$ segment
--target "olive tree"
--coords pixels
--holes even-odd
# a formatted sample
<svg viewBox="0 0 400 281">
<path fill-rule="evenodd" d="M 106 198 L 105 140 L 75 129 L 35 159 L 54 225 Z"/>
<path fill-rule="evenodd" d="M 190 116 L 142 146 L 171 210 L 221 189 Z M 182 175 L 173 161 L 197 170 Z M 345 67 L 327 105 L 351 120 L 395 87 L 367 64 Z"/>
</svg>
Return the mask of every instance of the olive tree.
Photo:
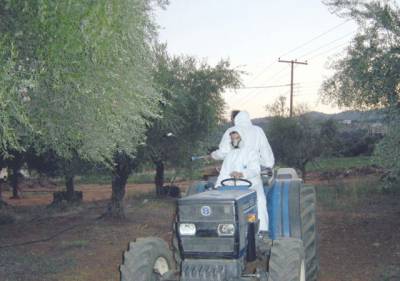
<svg viewBox="0 0 400 281">
<path fill-rule="evenodd" d="M 189 165 L 190 156 L 197 152 L 207 140 L 207 138 L 222 120 L 224 103 L 221 93 L 228 88 L 234 88 L 240 85 L 240 72 L 230 67 L 229 61 L 222 60 L 213 67 L 205 62 L 200 62 L 192 57 L 170 57 L 165 50 L 165 46 L 158 46 L 156 50 L 157 61 L 154 76 L 157 88 L 162 95 L 163 99 L 160 103 L 161 117 L 153 122 L 146 132 L 147 139 L 146 144 L 143 148 L 147 159 L 154 163 L 156 171 L 155 179 L 156 191 L 160 193 L 164 184 L 164 170 L 167 163 L 172 164 L 176 167 Z"/>
<path fill-rule="evenodd" d="M 13 148 L 23 150 L 22 137 L 26 137 L 38 152 L 50 150 L 57 154 L 64 162 L 66 182 L 71 182 L 74 176 L 69 167 L 75 157 L 89 161 L 106 163 L 113 169 L 113 157 L 116 152 L 123 151 L 129 154 L 134 154 L 138 144 L 143 140 L 148 120 L 157 116 L 159 96 L 153 86 L 151 73 L 153 56 L 150 46 L 156 35 L 154 25 L 150 14 L 155 1 L 135 0 L 111 1 L 102 0 L 96 1 L 49 1 L 23 1 L 9 0 L 0 2 L 1 28 L 0 42 L 1 46 L 1 62 L 6 64 L 0 79 L 0 97 L 4 111 L 0 112 L 1 124 L 1 153 L 5 154 Z M 73 185 L 69 185 L 69 193 L 73 193 Z"/>
<path fill-rule="evenodd" d="M 395 1 L 367 1 L 345 0 L 330 0 L 325 2 L 331 10 L 339 16 L 355 20 L 359 25 L 358 31 L 347 50 L 346 54 L 331 65 L 335 73 L 323 83 L 321 94 L 326 101 L 333 102 L 341 106 L 346 106 L 359 109 L 372 108 L 385 108 L 387 113 L 387 121 L 389 125 L 389 132 L 378 146 L 376 153 L 377 159 L 382 165 L 388 169 L 391 178 L 400 181 L 400 168 L 397 164 L 400 155 L 397 148 L 399 132 L 398 121 L 400 113 L 400 10 Z"/>
<path fill-rule="evenodd" d="M 306 165 L 321 154 L 321 150 L 320 125 L 308 117 L 307 118 L 305 106 L 299 106 L 294 109 L 294 117 L 288 117 L 288 110 L 285 97 L 279 97 L 274 103 L 276 106 L 267 106 L 266 109 L 271 118 L 265 130 L 276 160 L 280 164 L 287 165 L 295 168 L 301 171 L 303 179 L 305 180 L 306 174 Z"/>
</svg>

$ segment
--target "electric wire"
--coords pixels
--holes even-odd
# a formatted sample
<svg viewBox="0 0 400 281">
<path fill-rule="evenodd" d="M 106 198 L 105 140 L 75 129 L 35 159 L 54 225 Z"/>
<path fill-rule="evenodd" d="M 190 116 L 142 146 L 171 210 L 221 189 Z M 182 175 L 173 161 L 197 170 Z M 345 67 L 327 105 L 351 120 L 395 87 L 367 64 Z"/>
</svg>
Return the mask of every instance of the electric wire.
<svg viewBox="0 0 400 281">
<path fill-rule="evenodd" d="M 329 29 L 316 36 L 304 43 L 303 43 L 280 55 L 277 57 L 282 57 L 292 53 L 308 45 L 318 39 L 335 30 L 350 21 L 350 19 L 348 19 Z M 264 68 L 250 81 L 250 83 L 253 82 L 259 77 L 274 64 L 278 62 L 277 61 L 273 61 Z"/>
<path fill-rule="evenodd" d="M 294 52 L 308 45 L 318 39 L 349 22 L 351 20 L 347 20 L 337 25 L 318 35 L 304 43 L 280 55 L 279 57 L 282 57 Z M 260 90 L 264 87 L 252 86 L 247 86 L 240 89 L 256 89 L 249 93 L 245 96 L 240 98 L 235 102 L 239 103 L 242 105 L 247 104 L 249 100 L 254 98 L 260 94 Z M 353 30 L 352 32 L 338 38 L 320 46 L 317 48 L 302 55 L 301 57 L 311 54 L 333 43 L 342 40 L 355 32 Z M 251 82 L 255 81 L 259 77 L 274 64 L 278 62 L 276 60 L 268 65 L 259 73 L 251 80 Z M 283 75 L 279 75 L 288 68 L 284 67 L 277 72 L 272 76 L 270 77 L 269 82 L 273 79 L 274 82 Z M 311 58 L 317 57 L 326 53 L 334 49 L 336 49 L 343 44 L 333 47 L 327 51 L 321 52 Z M 270 85 L 274 87 L 267 87 L 270 88 L 275 88 L 274 85 Z M 347 42 L 343 43 L 347 45 Z"/>
</svg>

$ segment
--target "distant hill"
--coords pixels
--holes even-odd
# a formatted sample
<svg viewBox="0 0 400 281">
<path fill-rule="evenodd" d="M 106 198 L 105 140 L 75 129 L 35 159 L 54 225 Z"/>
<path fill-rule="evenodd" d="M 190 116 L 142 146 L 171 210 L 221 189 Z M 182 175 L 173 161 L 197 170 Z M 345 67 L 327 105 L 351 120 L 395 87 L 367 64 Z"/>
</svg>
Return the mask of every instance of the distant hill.
<svg viewBox="0 0 400 281">
<path fill-rule="evenodd" d="M 339 121 L 342 120 L 348 120 L 362 122 L 374 122 L 382 120 L 384 117 L 383 111 L 381 110 L 371 110 L 367 111 L 346 111 L 338 113 L 332 114 L 327 114 L 319 112 L 312 112 L 306 113 L 310 118 L 315 119 L 331 119 Z"/>
<path fill-rule="evenodd" d="M 353 110 L 332 114 L 328 114 L 320 112 L 314 111 L 308 112 L 304 114 L 311 119 L 320 120 L 325 120 L 332 119 L 337 121 L 350 120 L 353 122 L 360 122 L 364 123 L 365 122 L 370 123 L 375 122 L 382 121 L 384 117 L 383 110 L 379 110 L 359 111 Z M 271 117 L 265 117 L 263 118 L 258 118 L 252 119 L 253 124 L 261 126 L 268 124 Z"/>
</svg>

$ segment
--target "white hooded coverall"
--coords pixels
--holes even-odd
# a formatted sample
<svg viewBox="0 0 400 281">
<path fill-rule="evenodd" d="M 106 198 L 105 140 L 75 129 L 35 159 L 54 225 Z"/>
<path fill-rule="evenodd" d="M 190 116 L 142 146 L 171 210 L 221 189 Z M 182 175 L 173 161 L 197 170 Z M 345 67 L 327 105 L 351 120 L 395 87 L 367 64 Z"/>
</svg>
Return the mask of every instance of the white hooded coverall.
<svg viewBox="0 0 400 281">
<path fill-rule="evenodd" d="M 241 137 L 245 139 L 246 149 L 254 149 L 258 152 L 260 159 L 260 164 L 265 167 L 273 168 L 274 164 L 274 156 L 271 148 L 263 129 L 258 126 L 253 125 L 250 118 L 249 114 L 245 111 L 241 111 L 235 116 L 234 121 L 235 127 L 239 128 L 243 132 L 244 136 Z M 227 129 L 222 138 L 220 142 L 218 150 L 211 153 L 212 158 L 216 160 L 224 160 L 225 157 L 232 148 L 229 135 L 233 128 L 232 126 L 231 128 Z"/>
<path fill-rule="evenodd" d="M 259 231 L 268 231 L 268 218 L 265 193 L 264 192 L 260 174 L 260 158 L 257 151 L 253 149 L 249 149 L 246 143 L 247 138 L 244 137 L 245 135 L 240 128 L 234 126 L 232 131 L 237 131 L 242 139 L 238 148 L 232 148 L 226 155 L 221 168 L 219 176 L 216 183 L 216 186 L 221 186 L 221 181 L 228 178 L 232 178 L 230 174 L 235 171 L 243 173 L 243 179 L 249 180 L 253 185 L 249 188 L 256 191 L 257 195 L 257 201 L 258 217 L 260 221 Z M 227 185 L 231 184 L 229 181 Z"/>
</svg>

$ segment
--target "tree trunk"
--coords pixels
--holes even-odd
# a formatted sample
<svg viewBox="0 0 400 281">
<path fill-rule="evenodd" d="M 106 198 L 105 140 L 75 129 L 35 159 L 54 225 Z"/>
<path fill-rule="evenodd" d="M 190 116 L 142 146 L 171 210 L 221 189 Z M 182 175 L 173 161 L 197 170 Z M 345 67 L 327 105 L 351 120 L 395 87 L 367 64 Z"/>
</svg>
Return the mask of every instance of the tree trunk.
<svg viewBox="0 0 400 281">
<path fill-rule="evenodd" d="M 306 178 L 307 174 L 306 167 L 307 162 L 306 162 L 302 164 L 300 168 L 300 170 L 302 174 L 301 177 L 302 175 L 303 182 L 306 182 Z"/>
<path fill-rule="evenodd" d="M 155 179 L 156 195 L 159 196 L 163 195 L 164 177 L 164 165 L 163 161 L 155 161 L 156 170 Z"/>
<path fill-rule="evenodd" d="M 111 201 L 109 207 L 108 216 L 115 218 L 124 218 L 125 216 L 123 201 L 125 194 L 125 189 L 128 177 L 129 177 L 129 172 L 125 170 L 117 170 L 113 172 L 112 185 L 112 194 Z"/>
<path fill-rule="evenodd" d="M 123 201 L 125 194 L 125 189 L 128 178 L 133 169 L 135 164 L 132 158 L 124 153 L 120 153 L 115 156 L 115 167 L 112 173 L 112 194 L 111 201 L 108 208 L 107 212 L 104 216 L 121 219 L 125 217 L 125 213 Z"/>
<path fill-rule="evenodd" d="M 7 206 L 7 204 L 3 199 L 2 195 L 3 185 L 4 184 L 2 179 L 0 179 L 0 209 L 5 206 Z"/>
<path fill-rule="evenodd" d="M 12 189 L 12 195 L 11 199 L 18 199 L 20 198 L 19 189 L 19 173 L 23 165 L 23 159 L 24 161 L 22 154 L 18 152 L 14 152 L 13 154 L 12 152 L 13 158 L 9 164 L 9 169 L 13 172 L 10 176 L 10 182 Z"/>
<path fill-rule="evenodd" d="M 67 173 L 65 176 L 66 193 L 66 197 L 65 199 L 69 202 L 75 201 L 74 200 L 74 194 L 75 190 L 74 185 L 74 175 L 70 173 Z"/>
<path fill-rule="evenodd" d="M 12 189 L 12 195 L 11 199 L 20 199 L 19 192 L 19 173 L 20 167 L 17 166 L 19 165 L 14 165 L 16 166 L 12 167 L 12 174 L 10 178 Z"/>
<path fill-rule="evenodd" d="M 81 191 L 75 191 L 74 180 L 75 175 L 72 173 L 66 172 L 64 176 L 65 178 L 65 182 L 66 190 L 64 191 L 58 191 L 53 193 L 53 201 L 49 206 L 49 207 L 53 207 L 64 206 L 61 204 L 65 201 L 70 204 L 73 203 L 81 203 L 83 200 L 83 192 Z"/>
</svg>

